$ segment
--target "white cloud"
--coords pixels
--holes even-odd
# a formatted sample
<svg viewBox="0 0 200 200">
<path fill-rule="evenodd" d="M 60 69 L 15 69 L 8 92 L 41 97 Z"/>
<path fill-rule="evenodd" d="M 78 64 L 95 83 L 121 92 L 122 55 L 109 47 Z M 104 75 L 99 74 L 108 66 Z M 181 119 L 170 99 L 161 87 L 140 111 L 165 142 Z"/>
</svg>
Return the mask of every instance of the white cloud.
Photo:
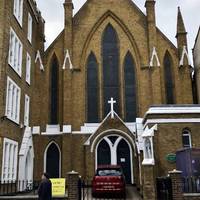
<svg viewBox="0 0 200 200">
<path fill-rule="evenodd" d="M 177 13 L 177 7 L 180 6 L 182 11 L 183 16 L 188 34 L 189 49 L 193 49 L 194 42 L 200 22 L 199 12 L 200 8 L 200 0 L 156 0 L 156 7 L 157 25 L 170 40 L 176 45 L 175 33 L 176 35 Z M 59 1 L 51 0 L 46 1 L 42 0 L 37 0 L 38 5 L 46 22 L 46 32 L 47 46 L 54 40 L 64 27 L 64 13 L 63 4 L 64 0 Z M 74 13 L 76 13 L 87 0 L 73 0 L 74 6 Z M 145 4 L 145 0 L 132 0 L 143 12 L 145 10 L 144 6 Z"/>
</svg>

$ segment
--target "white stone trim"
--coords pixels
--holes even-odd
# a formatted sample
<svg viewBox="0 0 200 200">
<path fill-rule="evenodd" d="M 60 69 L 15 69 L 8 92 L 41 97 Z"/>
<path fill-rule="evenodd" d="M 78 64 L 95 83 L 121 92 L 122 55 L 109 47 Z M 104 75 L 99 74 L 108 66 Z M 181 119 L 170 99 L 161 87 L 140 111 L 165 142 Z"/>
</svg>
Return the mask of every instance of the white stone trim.
<svg viewBox="0 0 200 200">
<path fill-rule="evenodd" d="M 10 35 L 9 48 L 8 63 L 13 70 L 21 77 L 22 69 L 22 61 L 23 51 L 23 47 L 22 43 L 17 35 L 14 30 L 10 26 Z"/>
<path fill-rule="evenodd" d="M 17 158 L 18 152 L 18 142 L 15 141 L 7 138 L 4 138 L 3 147 L 2 168 L 1 180 L 2 184 L 4 182 L 11 181 L 15 181 L 17 177 L 17 166 L 18 156 Z"/>
<path fill-rule="evenodd" d="M 184 65 L 184 59 L 186 55 L 187 60 L 189 65 L 192 66 L 189 56 L 188 51 L 187 53 L 187 48 L 188 47 L 184 46 L 183 47 L 181 58 L 179 63 L 179 67 L 180 67 Z"/>
<path fill-rule="evenodd" d="M 189 137 L 189 147 L 192 148 L 192 141 L 191 134 L 190 129 L 189 131 L 186 127 L 186 129 L 183 129 L 182 134 L 182 138 L 185 137 Z M 185 148 L 184 144 L 183 143 L 183 148 Z M 186 132 L 188 133 L 183 133 Z"/>
<path fill-rule="evenodd" d="M 9 77 L 7 77 L 7 88 L 6 99 L 6 103 L 5 116 L 9 119 L 18 124 L 19 124 L 20 116 L 20 104 L 21 94 L 21 90 L 15 82 Z"/>
<path fill-rule="evenodd" d="M 131 172 L 131 183 L 134 184 L 134 180 L 133 167 L 133 150 L 130 144 L 127 140 L 127 139 L 119 135 L 115 134 L 111 134 L 111 135 L 103 137 L 97 144 L 96 146 L 95 153 L 95 171 L 97 168 L 97 161 L 98 157 L 97 159 L 98 152 L 97 154 L 98 147 L 102 140 L 105 140 L 109 146 L 111 155 L 111 165 L 116 165 L 117 163 L 117 149 L 118 145 L 122 139 L 124 139 L 128 145 L 129 146 L 130 156 Z M 110 136 L 118 136 L 117 141 L 116 139 L 114 146 L 108 138 Z"/>
<path fill-rule="evenodd" d="M 145 159 L 142 161 L 142 165 L 155 165 L 155 160 L 153 159 Z"/>
<path fill-rule="evenodd" d="M 24 124 L 25 126 L 29 126 L 29 120 L 30 106 L 30 97 L 26 94 L 25 93 L 25 97 L 24 110 Z"/>
<path fill-rule="evenodd" d="M 122 125 L 123 123 L 125 127 L 132 133 L 134 137 L 136 137 L 136 133 L 135 135 L 136 129 L 136 123 L 134 122 L 130 123 L 132 122 L 125 123 L 127 122 L 125 122 L 119 117 L 115 111 L 113 112 L 116 117 L 122 122 Z M 109 117 L 110 115 L 111 117 L 111 112 L 109 112 L 102 122 L 98 124 L 98 127 L 92 131 L 88 133 L 91 133 L 91 135 L 85 143 L 85 145 L 90 145 L 90 141 L 93 135 L 98 129 Z M 85 134 L 87 133 L 85 129 L 83 133 Z M 83 132 L 76 132 L 81 134 Z M 119 131 L 118 129 L 117 131 Z"/>
<path fill-rule="evenodd" d="M 192 113 L 190 114 L 196 113 L 200 113 L 200 106 L 193 107 L 185 106 L 186 107 L 182 106 L 178 107 L 177 106 L 175 107 L 154 107 L 148 108 L 150 109 L 146 112 L 145 117 L 148 114 L 185 114 Z"/>
<path fill-rule="evenodd" d="M 59 124 L 55 125 L 48 125 L 47 123 L 46 128 L 46 132 L 42 132 L 41 135 L 51 136 L 56 135 L 60 135 L 72 133 L 72 126 L 70 125 L 63 125 L 62 130 L 61 132 L 61 128 Z"/>
<path fill-rule="evenodd" d="M 143 138 L 146 137 L 153 137 L 154 135 L 154 131 L 158 130 L 157 124 L 155 125 L 150 129 L 149 129 L 147 125 L 145 129 L 143 132 L 142 136 Z"/>
<path fill-rule="evenodd" d="M 109 129 L 107 130 L 102 132 L 96 137 L 91 145 L 90 153 L 91 151 L 91 153 L 94 152 L 94 146 L 96 142 L 103 134 L 111 132 L 121 133 L 130 139 L 131 142 L 132 140 L 132 138 L 126 133 L 120 130 L 116 129 Z M 134 142 L 132 142 L 132 144 L 134 148 L 135 156 L 136 154 L 136 146 Z M 88 144 L 86 140 L 86 143 L 83 145 L 90 145 L 90 143 Z"/>
<path fill-rule="evenodd" d="M 21 27 L 22 27 L 23 22 L 22 24 L 23 18 L 23 0 L 14 0 L 13 13 L 15 17 L 19 23 Z"/>
<path fill-rule="evenodd" d="M 35 62 L 36 64 L 38 60 L 40 65 L 40 70 L 43 71 L 44 71 L 44 68 L 42 60 L 41 55 L 39 50 L 37 50 L 36 59 L 35 57 Z"/>
<path fill-rule="evenodd" d="M 44 165 L 43 172 L 46 172 L 46 166 L 47 168 L 46 163 L 47 155 L 47 151 L 50 146 L 50 145 L 54 143 L 57 147 L 59 151 L 59 177 L 61 177 L 61 158 L 62 160 L 61 155 L 62 157 L 61 151 L 59 146 L 55 141 L 51 141 L 47 146 L 44 153 Z"/>
<path fill-rule="evenodd" d="M 156 66 L 155 64 L 156 67 L 160 67 L 160 63 L 156 49 L 156 47 L 153 47 L 152 54 L 149 65 L 149 67 L 154 67 L 154 60 L 156 59 Z"/>
<path fill-rule="evenodd" d="M 69 65 L 70 70 L 73 70 L 73 67 L 74 69 L 70 56 L 68 48 L 65 53 L 65 56 L 63 66 L 63 70 L 66 69 L 66 64 L 67 60 L 68 60 L 70 67 Z"/>
<path fill-rule="evenodd" d="M 33 126 L 32 130 L 32 134 L 35 135 L 40 135 L 40 126 Z"/>
<path fill-rule="evenodd" d="M 32 17 L 30 13 L 28 13 L 28 23 L 27 34 L 27 38 L 30 43 L 32 43 L 32 26 L 33 22 Z"/>
<path fill-rule="evenodd" d="M 162 118 L 164 119 L 147 119 L 144 126 L 145 127 L 149 124 L 155 124 L 170 123 L 200 123 L 200 118 L 184 118 L 176 119 L 178 118 L 170 119 L 166 119 Z"/>
<path fill-rule="evenodd" d="M 31 128 L 30 127 L 26 127 L 25 130 L 21 145 L 19 153 L 19 162 L 18 179 L 21 181 L 27 181 L 27 183 L 31 185 L 33 182 L 33 177 L 34 159 L 34 150 L 33 145 Z M 20 184 L 18 189 L 21 191 L 25 191 L 23 190 L 26 189 L 24 184 Z"/>
<path fill-rule="evenodd" d="M 27 51 L 26 62 L 26 81 L 30 86 L 31 74 L 31 57 L 29 53 Z"/>
<path fill-rule="evenodd" d="M 153 127 L 149 129 L 149 127 L 147 126 L 144 131 L 142 135 L 143 141 L 143 150 L 144 158 L 142 162 L 142 165 L 155 165 L 154 154 L 154 150 L 153 141 L 154 133 L 157 129 L 157 124 L 153 126 Z M 146 144 L 147 140 L 149 142 L 148 149 L 147 146 L 147 142 Z"/>
</svg>

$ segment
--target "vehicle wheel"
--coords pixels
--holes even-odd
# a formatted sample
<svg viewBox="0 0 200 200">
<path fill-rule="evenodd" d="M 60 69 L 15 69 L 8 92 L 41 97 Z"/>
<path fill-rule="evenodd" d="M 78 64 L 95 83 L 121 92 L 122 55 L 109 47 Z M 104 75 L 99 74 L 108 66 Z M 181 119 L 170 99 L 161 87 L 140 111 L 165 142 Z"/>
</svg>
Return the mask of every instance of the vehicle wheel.
<svg viewBox="0 0 200 200">
<path fill-rule="evenodd" d="M 126 199 L 126 192 L 125 192 L 123 193 L 122 194 L 122 199 Z"/>
<path fill-rule="evenodd" d="M 97 197 L 97 194 L 93 192 L 92 193 L 92 197 L 95 198 Z"/>
</svg>

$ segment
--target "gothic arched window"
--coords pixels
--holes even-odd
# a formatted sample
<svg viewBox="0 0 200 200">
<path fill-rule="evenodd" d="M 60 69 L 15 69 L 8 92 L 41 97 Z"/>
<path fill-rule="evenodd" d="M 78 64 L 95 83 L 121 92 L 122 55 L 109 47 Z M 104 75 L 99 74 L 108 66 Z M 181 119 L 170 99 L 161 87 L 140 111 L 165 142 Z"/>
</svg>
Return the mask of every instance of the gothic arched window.
<svg viewBox="0 0 200 200">
<path fill-rule="evenodd" d="M 126 55 L 124 62 L 124 70 L 125 88 L 125 119 L 127 122 L 131 122 L 136 120 L 137 113 L 136 98 L 136 83 L 135 70 L 135 66 L 132 55 L 131 55 L 129 51 Z"/>
<path fill-rule="evenodd" d="M 189 130 L 185 129 L 184 129 L 182 133 L 182 139 L 183 147 L 186 148 L 191 148 L 192 147 L 191 138 L 191 134 Z"/>
<path fill-rule="evenodd" d="M 91 123 L 93 122 L 97 122 L 99 121 L 98 114 L 98 67 L 96 58 L 94 54 L 92 53 L 91 53 L 88 58 L 87 63 L 87 121 Z"/>
<path fill-rule="evenodd" d="M 58 124 L 58 94 L 59 96 L 58 88 L 58 84 L 59 68 L 58 61 L 55 55 L 54 55 L 52 60 L 50 74 L 51 85 L 50 90 L 51 99 L 50 104 L 50 123 L 53 124 Z"/>
<path fill-rule="evenodd" d="M 104 105 L 104 117 L 108 114 L 110 110 L 110 106 L 109 106 L 108 101 L 112 96 L 117 103 L 114 105 L 114 109 L 116 113 L 120 115 L 120 111 L 119 106 L 120 105 L 119 90 L 119 47 L 117 34 L 113 27 L 109 24 L 108 24 L 104 31 L 102 41 L 102 46 L 103 66 L 103 85 Z"/>
<path fill-rule="evenodd" d="M 166 103 L 169 104 L 174 104 L 174 83 L 172 73 L 172 65 L 171 56 L 170 56 L 168 51 L 167 51 L 164 58 L 164 69 L 165 83 L 165 87 L 166 99 Z"/>
</svg>

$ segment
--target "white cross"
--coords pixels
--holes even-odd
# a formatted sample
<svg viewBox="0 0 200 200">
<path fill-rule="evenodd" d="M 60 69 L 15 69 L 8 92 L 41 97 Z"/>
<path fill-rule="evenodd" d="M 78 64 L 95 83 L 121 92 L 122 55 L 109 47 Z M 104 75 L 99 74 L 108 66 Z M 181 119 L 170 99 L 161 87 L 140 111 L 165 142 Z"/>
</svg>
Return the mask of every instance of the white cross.
<svg viewBox="0 0 200 200">
<path fill-rule="evenodd" d="M 116 102 L 111 96 L 111 100 L 107 102 L 111 105 L 111 117 L 113 120 L 114 116 L 114 105 Z"/>
</svg>

